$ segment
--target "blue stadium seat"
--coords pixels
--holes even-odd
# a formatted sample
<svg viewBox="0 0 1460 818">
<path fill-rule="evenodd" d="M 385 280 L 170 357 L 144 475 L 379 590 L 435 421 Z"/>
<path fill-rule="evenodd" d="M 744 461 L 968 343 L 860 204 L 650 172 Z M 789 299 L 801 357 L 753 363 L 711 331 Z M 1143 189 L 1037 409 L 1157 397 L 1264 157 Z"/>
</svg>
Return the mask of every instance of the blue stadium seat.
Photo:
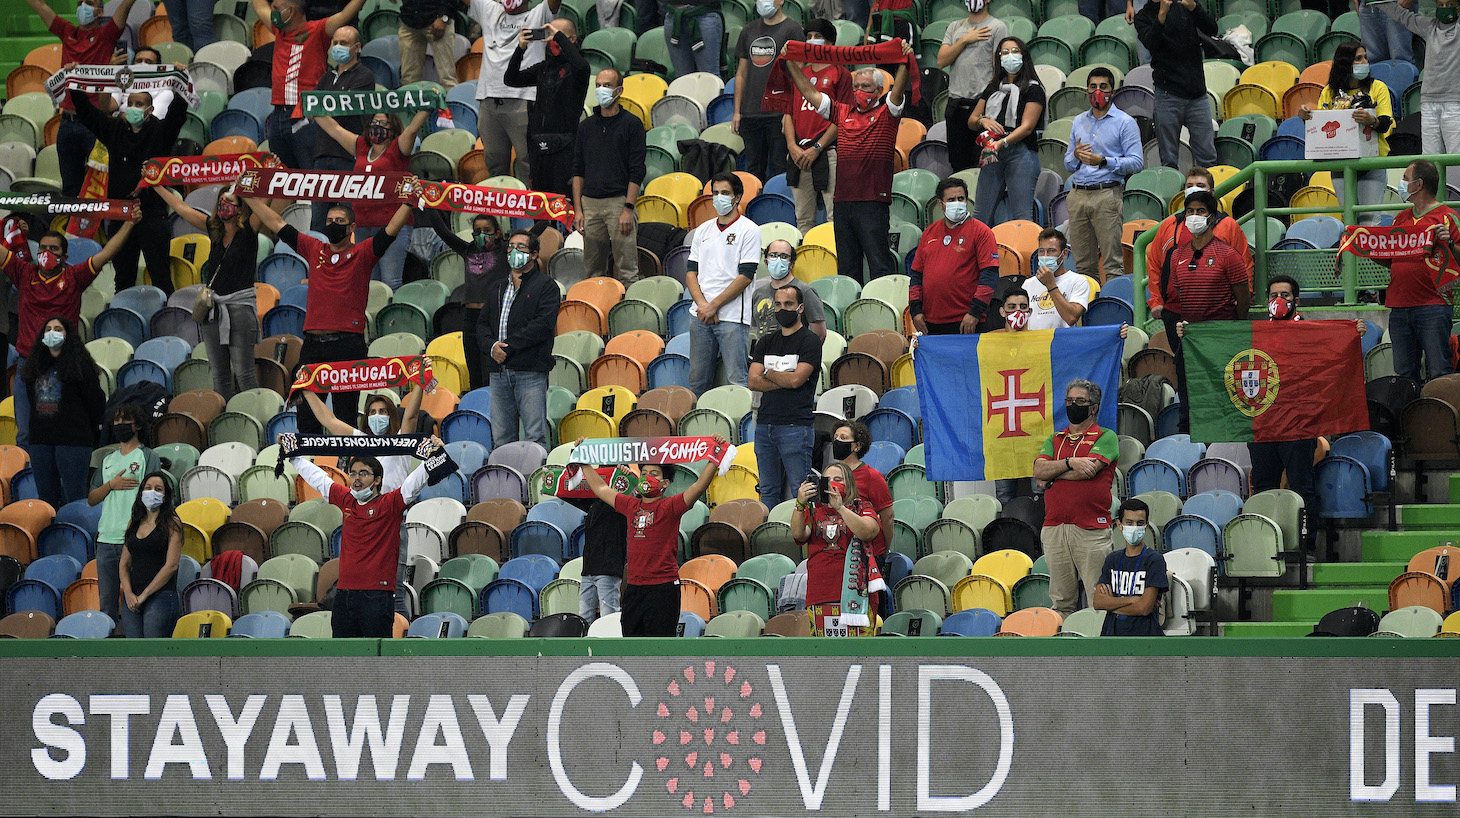
<svg viewBox="0 0 1460 818">
<path fill-rule="evenodd" d="M 303 308 L 290 305 L 280 304 L 272 309 L 264 316 L 263 329 L 263 336 L 268 337 L 283 334 L 287 334 L 302 338 L 305 319 L 305 312 Z"/>
<path fill-rule="evenodd" d="M 773 222 L 782 222 L 794 224 L 796 220 L 794 201 L 788 197 L 776 194 L 767 194 L 763 192 L 746 206 L 745 216 L 758 224 L 767 224 Z"/>
<path fill-rule="evenodd" d="M 75 525 L 85 531 L 94 541 L 98 534 L 102 508 L 102 504 L 92 505 L 83 498 L 61 506 L 57 511 L 54 522 Z"/>
<path fill-rule="evenodd" d="M 1239 495 L 1226 491 L 1207 491 L 1192 495 L 1183 502 L 1181 511 L 1185 514 L 1200 516 L 1213 522 L 1216 527 L 1220 529 L 1233 517 L 1241 512 L 1243 501 Z"/>
<path fill-rule="evenodd" d="M 110 307 L 98 315 L 92 326 L 93 338 L 114 337 L 127 341 L 134 349 L 142 344 L 148 338 L 148 329 L 146 320 L 133 310 L 123 307 Z"/>
<path fill-rule="evenodd" d="M 12 613 L 24 611 L 41 611 L 56 620 L 62 619 L 63 613 L 61 591 L 42 580 L 26 578 L 11 585 L 7 591 L 7 610 Z"/>
<path fill-rule="evenodd" d="M 537 554 L 530 554 L 509 560 L 501 566 L 498 577 L 521 581 L 537 593 L 558 575 L 558 563 L 549 557 Z"/>
<path fill-rule="evenodd" d="M 683 334 L 687 336 L 691 320 L 693 320 L 690 310 L 693 305 L 692 301 L 685 299 L 672 304 L 666 314 L 666 323 L 668 335 L 673 338 Z M 667 258 L 664 267 L 667 276 L 669 269 L 669 264 Z M 676 252 L 672 251 L 669 256 L 674 256 Z M 687 257 L 687 250 L 683 255 Z"/>
<path fill-rule="evenodd" d="M 100 611 L 84 610 L 66 616 L 57 623 L 54 633 L 54 638 L 104 639 L 110 636 L 115 627 L 114 621 L 108 616 Z"/>
<path fill-rule="evenodd" d="M 220 111 L 209 123 L 209 135 L 214 139 L 235 136 L 245 137 L 257 144 L 265 140 L 264 124 L 249 111 L 237 108 Z"/>
<path fill-rule="evenodd" d="M 880 439 L 874 439 L 869 451 L 862 456 L 862 461 L 884 475 L 890 473 L 896 466 L 900 465 L 906 454 L 905 450 L 896 443 Z"/>
<path fill-rule="evenodd" d="M 287 433 L 298 433 L 298 416 L 295 410 L 285 410 L 274 415 L 267 423 L 265 429 L 265 441 L 275 441 L 278 434 Z"/>
<path fill-rule="evenodd" d="M 482 591 L 479 598 L 479 610 L 483 615 L 505 611 L 515 613 L 529 621 L 535 619 L 537 614 L 537 592 L 519 580 L 499 578 L 488 584 Z"/>
<path fill-rule="evenodd" d="M 69 523 L 60 522 L 51 524 L 41 531 L 37 539 L 37 554 L 41 557 L 56 555 L 68 555 L 83 565 L 95 557 L 95 545 L 93 537 L 79 526 Z"/>
<path fill-rule="evenodd" d="M 285 638 L 288 634 L 290 620 L 285 614 L 275 611 L 259 611 L 234 619 L 228 638 Z"/>
<path fill-rule="evenodd" d="M 1101 287 L 1099 298 L 1114 298 L 1124 302 L 1128 305 L 1133 305 L 1134 295 L 1134 286 L 1133 277 L 1128 274 L 1111 278 Z"/>
<path fill-rule="evenodd" d="M 529 521 L 541 521 L 551 523 L 564 532 L 571 532 L 584 522 L 586 516 L 585 512 L 563 500 L 555 498 L 548 498 L 534 505 L 528 512 L 525 519 Z"/>
<path fill-rule="evenodd" d="M 1123 324 L 1132 324 L 1134 320 L 1132 307 L 1128 302 L 1115 298 L 1108 298 L 1103 295 L 1091 301 L 1081 323 L 1086 327 L 1101 326 L 1119 326 Z"/>
<path fill-rule="evenodd" d="M 411 623 L 406 638 L 464 638 L 469 624 L 461 615 L 451 612 L 437 612 L 423 615 Z"/>
<path fill-rule="evenodd" d="M 457 464 L 460 473 L 469 476 L 485 464 L 489 451 L 485 445 L 475 440 L 461 440 L 454 442 L 447 442 L 446 451 Z"/>
<path fill-rule="evenodd" d="M 446 416 L 441 425 L 441 438 L 448 443 L 467 441 L 476 441 L 487 448 L 492 442 L 490 419 L 476 411 L 459 409 Z M 475 471 L 462 469 L 472 475 Z"/>
<path fill-rule="evenodd" d="M 1286 234 L 1285 239 L 1302 239 L 1318 249 L 1325 249 L 1336 247 L 1344 232 L 1344 224 L 1340 219 L 1325 215 L 1316 215 L 1307 217 L 1292 224 Z M 1341 179 L 1335 178 L 1335 184 L 1342 184 Z"/>
<path fill-rule="evenodd" d="M 555 563 L 563 561 L 567 543 L 567 536 L 563 529 L 551 523 L 539 520 L 528 520 L 517 526 L 509 535 L 509 551 L 515 558 L 531 555 L 540 555 L 551 558 Z"/>
<path fill-rule="evenodd" d="M 1162 531 L 1162 549 L 1168 551 L 1183 548 L 1196 548 L 1216 558 L 1222 553 L 1222 527 L 1226 522 L 1219 524 L 1205 517 L 1189 513 L 1184 513 L 1169 520 Z"/>
<path fill-rule="evenodd" d="M 679 636 L 695 638 L 703 636 L 706 625 L 705 621 L 697 614 L 687 611 L 681 611 L 678 628 Z"/>
<path fill-rule="evenodd" d="M 1002 620 L 998 614 L 991 610 L 980 608 L 973 608 L 955 612 L 943 621 L 939 634 L 946 636 L 991 637 L 998 633 Z"/>
<path fill-rule="evenodd" d="M 885 440 L 896 444 L 905 452 L 921 442 L 918 422 L 902 410 L 880 406 L 859 419 L 867 426 L 874 440 Z"/>
<path fill-rule="evenodd" d="M 465 504 L 469 502 L 470 498 L 469 490 L 466 476 L 459 470 L 448 475 L 435 484 L 424 487 L 418 496 L 419 500 L 438 498 L 449 498 Z"/>
<path fill-rule="evenodd" d="M 689 378 L 690 362 L 686 355 L 666 352 L 656 357 L 650 364 L 647 370 L 648 384 L 651 389 L 666 386 L 676 386 L 689 387 Z"/>
<path fill-rule="evenodd" d="M 279 290 L 281 294 L 289 288 L 300 284 L 307 276 L 307 264 L 296 255 L 277 252 L 265 258 L 258 266 L 258 279 L 269 284 Z"/>
</svg>

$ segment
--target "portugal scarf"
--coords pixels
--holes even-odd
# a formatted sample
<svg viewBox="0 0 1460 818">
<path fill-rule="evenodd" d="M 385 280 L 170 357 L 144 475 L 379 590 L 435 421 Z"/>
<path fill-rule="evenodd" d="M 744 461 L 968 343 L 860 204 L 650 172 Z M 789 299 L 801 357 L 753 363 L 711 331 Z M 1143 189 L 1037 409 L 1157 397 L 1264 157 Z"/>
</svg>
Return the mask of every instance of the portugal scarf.
<svg viewBox="0 0 1460 818">
<path fill-rule="evenodd" d="M 162 90 L 170 90 L 190 107 L 195 107 L 200 103 L 190 75 L 187 71 L 169 67 L 152 69 L 136 66 L 80 65 L 58 71 L 47 80 L 46 89 L 53 101 L 59 103 L 69 90 L 79 90 L 90 94 L 105 93 L 155 93 Z"/>
<path fill-rule="evenodd" d="M 496 188 L 461 183 L 429 181 L 423 183 L 423 190 L 417 207 L 525 219 L 558 221 L 570 227 L 574 217 L 570 201 L 564 195 L 534 191 Z"/>
<path fill-rule="evenodd" d="M 349 436 L 285 433 L 280 435 L 280 457 L 276 464 L 275 477 L 282 477 L 284 464 L 288 458 L 307 456 L 338 456 L 345 457 L 359 455 L 376 457 L 407 456 L 424 461 L 423 467 L 427 469 L 429 485 L 435 485 L 459 468 L 446 452 L 444 447 L 436 445 L 429 436 L 417 435 L 353 435 Z"/>
<path fill-rule="evenodd" d="M 400 89 L 384 91 L 306 91 L 302 100 L 303 116 L 308 117 L 328 116 L 335 117 L 382 113 L 404 115 L 411 115 L 420 110 L 435 110 L 446 108 L 446 100 L 441 93 L 433 89 Z"/>
<path fill-rule="evenodd" d="M 396 172 L 369 172 L 294 170 L 283 168 L 258 168 L 245 171 L 238 178 L 235 192 L 241 196 L 256 198 L 340 202 L 409 202 L 418 192 L 419 183 L 412 174 Z"/>
<path fill-rule="evenodd" d="M 581 468 L 577 466 L 545 466 L 540 477 L 541 482 L 536 488 L 544 495 L 567 499 L 590 499 L 596 496 L 584 483 L 581 477 Z M 618 493 L 633 496 L 640 479 L 635 468 L 623 466 L 604 466 L 595 469 L 609 487 Z"/>
<path fill-rule="evenodd" d="M 779 70 L 773 64 L 762 101 L 762 110 L 773 113 L 791 114 L 796 89 L 787 72 L 791 70 L 785 61 L 808 64 L 881 65 L 905 62 L 908 73 L 908 102 L 915 105 L 920 102 L 920 69 L 916 60 L 916 51 L 909 56 L 902 53 L 903 40 L 895 39 L 874 45 L 854 46 L 812 45 L 802 41 L 787 41 L 785 60 L 778 59 Z"/>
<path fill-rule="evenodd" d="M 1402 226 L 1362 226 L 1350 225 L 1345 227 L 1345 235 L 1339 246 L 1336 261 L 1346 252 L 1362 257 L 1387 261 L 1423 257 L 1426 268 L 1434 275 L 1437 289 L 1442 295 L 1460 284 L 1460 262 L 1448 246 L 1436 240 L 1434 225 L 1419 229 Z M 1451 225 L 1452 239 L 1454 239 L 1455 225 Z"/>
<path fill-rule="evenodd" d="M 425 356 L 375 358 L 356 361 L 311 364 L 303 365 L 290 392 L 302 389 L 321 394 L 335 391 L 348 392 L 397 387 L 418 384 L 425 388 L 433 382 L 433 371 Z"/>
<path fill-rule="evenodd" d="M 272 153 L 264 152 L 247 153 L 209 156 L 197 156 L 148 159 L 142 166 L 141 180 L 137 189 L 154 186 L 197 185 L 232 183 L 244 172 L 251 169 L 280 167 L 282 163 Z"/>
<path fill-rule="evenodd" d="M 0 191 L 0 210 L 25 212 L 35 214 L 89 217 L 93 219 L 129 220 L 138 202 L 128 199 L 86 199 L 69 197 L 48 193 L 31 194 Z"/>
</svg>

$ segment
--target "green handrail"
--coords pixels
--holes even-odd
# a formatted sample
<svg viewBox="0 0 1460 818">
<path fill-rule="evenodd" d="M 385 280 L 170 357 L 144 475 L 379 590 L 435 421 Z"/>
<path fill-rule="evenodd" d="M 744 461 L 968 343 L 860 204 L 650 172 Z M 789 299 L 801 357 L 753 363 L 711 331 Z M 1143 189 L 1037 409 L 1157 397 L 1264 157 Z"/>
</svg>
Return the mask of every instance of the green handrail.
<svg viewBox="0 0 1460 818">
<path fill-rule="evenodd" d="M 1273 174 L 1328 171 L 1342 175 L 1345 194 L 1340 209 L 1345 224 L 1353 224 L 1358 213 L 1399 211 L 1408 208 L 1408 204 L 1357 205 L 1357 172 L 1374 169 L 1403 168 L 1419 158 L 1431 161 L 1440 169 L 1440 200 L 1454 208 L 1460 201 L 1445 201 L 1447 167 L 1460 164 L 1460 154 L 1391 156 L 1349 160 L 1273 160 L 1253 162 L 1217 186 L 1215 193 L 1218 199 L 1248 183 L 1254 187 L 1254 209 L 1239 219 L 1240 224 L 1254 218 L 1254 292 L 1265 294 L 1268 270 L 1268 216 L 1335 212 L 1333 207 L 1267 207 L 1266 196 L 1257 193 L 1266 190 L 1269 176 Z M 1159 225 L 1143 232 L 1136 238 L 1132 258 L 1135 292 L 1133 308 L 1136 326 L 1143 326 L 1147 318 L 1146 292 L 1147 288 L 1146 249 L 1157 233 Z M 1358 257 L 1347 253 L 1341 260 L 1341 279 L 1344 295 L 1343 306 L 1358 305 Z"/>
</svg>

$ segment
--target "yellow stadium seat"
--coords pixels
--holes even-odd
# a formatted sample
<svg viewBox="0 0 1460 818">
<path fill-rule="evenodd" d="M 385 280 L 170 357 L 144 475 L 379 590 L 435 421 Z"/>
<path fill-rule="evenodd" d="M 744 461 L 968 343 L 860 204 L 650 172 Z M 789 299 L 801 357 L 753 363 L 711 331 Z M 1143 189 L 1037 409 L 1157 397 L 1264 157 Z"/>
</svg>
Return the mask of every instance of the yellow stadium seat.
<svg viewBox="0 0 1460 818">
<path fill-rule="evenodd" d="M 1294 222 L 1317 215 L 1328 215 L 1341 219 L 1342 215 L 1338 198 L 1331 189 L 1310 185 L 1297 191 L 1290 201 L 1290 206 L 1295 208 L 1302 207 L 1314 207 L 1329 206 L 1333 208 L 1332 212 L 1322 213 L 1296 214 L 1292 216 Z"/>
<path fill-rule="evenodd" d="M 636 201 L 636 210 L 641 221 L 671 224 L 687 229 L 688 225 L 687 216 L 687 207 L 681 207 L 663 196 L 645 194 L 640 196 Z"/>
<path fill-rule="evenodd" d="M 978 559 L 973 566 L 973 574 L 994 577 L 1011 589 L 1017 581 L 1030 573 L 1033 563 L 1029 556 L 1016 550 L 1006 549 L 986 554 Z"/>
<path fill-rule="evenodd" d="M 1289 63 L 1281 61 L 1267 61 L 1252 66 L 1242 71 L 1240 84 L 1253 84 L 1269 89 L 1278 100 L 1292 86 L 1299 81 L 1300 73 L 1298 68 Z"/>
<path fill-rule="evenodd" d="M 796 278 L 809 283 L 821 278 L 837 275 L 837 260 L 834 252 L 821 246 L 809 246 L 804 244 L 798 251 L 794 266 L 794 274 Z"/>
<path fill-rule="evenodd" d="M 975 608 L 983 608 L 993 611 L 1002 617 L 1007 615 L 1012 609 L 1012 595 L 1009 587 L 997 578 L 978 574 L 974 574 L 962 578 L 952 588 L 952 602 L 954 612 Z"/>
<path fill-rule="evenodd" d="M 233 621 L 223 612 L 209 610 L 191 613 L 183 616 L 177 621 L 172 636 L 174 638 L 227 638 Z"/>
<path fill-rule="evenodd" d="M 464 393 L 467 365 L 463 342 L 463 333 L 459 331 L 436 337 L 427 346 L 426 354 L 432 358 L 438 381 L 449 389 L 458 394 Z M 442 374 L 440 365 L 443 360 L 448 361 L 455 369 L 456 383 L 450 383 Z M 447 373 L 449 378 L 452 373 Z"/>
<path fill-rule="evenodd" d="M 1222 99 L 1224 120 L 1247 114 L 1261 114 L 1277 120 L 1281 114 L 1278 95 L 1265 86 L 1248 83 L 1241 83 L 1228 90 Z"/>
<path fill-rule="evenodd" d="M 803 235 L 801 247 L 821 247 L 835 254 L 836 249 L 834 230 L 834 226 L 830 221 L 816 226 Z"/>
<path fill-rule="evenodd" d="M 680 172 L 676 172 L 657 177 L 648 183 L 643 192 L 647 195 L 661 196 L 674 203 L 682 209 L 686 209 L 702 192 L 703 183 L 692 174 Z"/>
<path fill-rule="evenodd" d="M 892 387 L 897 388 L 916 385 L 916 380 L 914 372 L 913 359 L 911 353 L 907 353 L 897 359 L 892 368 L 891 377 Z"/>
<path fill-rule="evenodd" d="M 745 467 L 733 464 L 724 475 L 718 475 L 712 480 L 707 492 L 709 502 L 712 507 L 734 500 L 744 499 L 759 500 L 757 473 Z"/>
<path fill-rule="evenodd" d="M 578 400 L 575 409 L 588 409 L 596 411 L 608 417 L 612 422 L 612 427 L 616 429 L 619 422 L 636 407 L 637 398 L 631 391 L 622 386 L 606 385 L 588 390 Z"/>
</svg>

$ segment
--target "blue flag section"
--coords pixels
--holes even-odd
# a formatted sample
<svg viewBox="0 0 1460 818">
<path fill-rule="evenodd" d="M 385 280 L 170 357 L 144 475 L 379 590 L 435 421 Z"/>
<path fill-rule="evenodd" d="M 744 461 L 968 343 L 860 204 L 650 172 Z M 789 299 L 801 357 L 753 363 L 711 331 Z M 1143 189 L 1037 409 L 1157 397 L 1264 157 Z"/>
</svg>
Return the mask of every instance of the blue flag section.
<svg viewBox="0 0 1460 818">
<path fill-rule="evenodd" d="M 1096 422 L 1102 427 L 1116 429 L 1119 378 L 1124 343 L 1117 326 L 921 337 L 913 358 L 923 421 L 927 478 L 936 481 L 1007 479 L 1032 476 L 1032 463 L 1052 431 L 1067 428 L 1063 397 L 1068 382 L 1083 378 L 1096 384 L 1103 392 Z"/>
</svg>

